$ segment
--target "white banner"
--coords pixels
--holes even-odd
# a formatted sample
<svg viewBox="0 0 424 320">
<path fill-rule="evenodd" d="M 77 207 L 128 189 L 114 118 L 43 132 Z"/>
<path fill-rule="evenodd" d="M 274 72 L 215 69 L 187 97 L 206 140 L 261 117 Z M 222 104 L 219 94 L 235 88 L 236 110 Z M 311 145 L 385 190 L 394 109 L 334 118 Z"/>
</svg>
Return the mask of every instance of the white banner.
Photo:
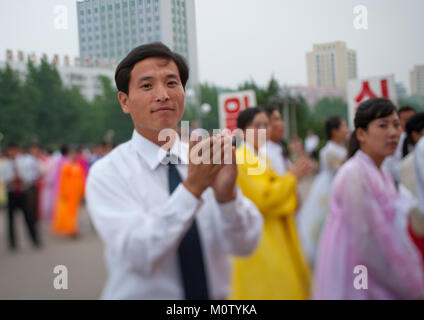
<svg viewBox="0 0 424 320">
<path fill-rule="evenodd" d="M 348 92 L 349 124 L 351 128 L 354 128 L 354 116 L 357 108 L 360 103 L 368 99 L 372 98 L 381 97 L 390 99 L 394 104 L 397 104 L 397 97 L 396 92 L 394 75 L 375 77 L 364 79 L 356 79 L 348 81 Z"/>
<path fill-rule="evenodd" d="M 256 106 L 256 96 L 254 90 L 247 90 L 245 91 L 236 92 L 230 93 L 220 94 L 218 98 L 219 106 L 220 128 L 223 129 L 227 128 L 233 130 L 237 128 L 237 118 L 240 112 L 247 108 Z"/>
</svg>

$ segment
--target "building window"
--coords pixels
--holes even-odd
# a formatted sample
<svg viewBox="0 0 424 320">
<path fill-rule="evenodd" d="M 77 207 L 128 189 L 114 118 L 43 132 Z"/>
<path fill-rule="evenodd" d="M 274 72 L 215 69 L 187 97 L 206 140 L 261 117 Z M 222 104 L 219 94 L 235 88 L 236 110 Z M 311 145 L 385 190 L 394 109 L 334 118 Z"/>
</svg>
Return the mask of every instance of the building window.
<svg viewBox="0 0 424 320">
<path fill-rule="evenodd" d="M 84 16 L 84 10 L 81 10 L 80 13 L 81 16 Z"/>
<path fill-rule="evenodd" d="M 87 9 L 87 14 L 90 15 L 91 14 L 91 10 L 89 9 Z"/>
</svg>

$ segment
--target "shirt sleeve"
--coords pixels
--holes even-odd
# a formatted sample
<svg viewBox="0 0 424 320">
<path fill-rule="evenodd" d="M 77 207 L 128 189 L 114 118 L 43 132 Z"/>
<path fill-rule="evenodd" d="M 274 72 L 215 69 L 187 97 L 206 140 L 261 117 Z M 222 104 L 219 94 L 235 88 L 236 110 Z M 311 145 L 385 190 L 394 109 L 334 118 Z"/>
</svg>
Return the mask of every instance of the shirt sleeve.
<svg viewBox="0 0 424 320">
<path fill-rule="evenodd" d="M 219 209 L 217 214 L 214 217 L 216 241 L 223 250 L 225 252 L 231 254 L 240 256 L 247 255 L 253 252 L 258 244 L 262 233 L 263 219 L 261 214 L 253 203 L 242 194 L 239 188 L 237 188 L 237 196 L 235 200 L 224 204 L 218 204 Z"/>
<path fill-rule="evenodd" d="M 375 193 L 365 179 L 364 175 L 358 174 L 359 169 L 348 171 L 343 180 L 343 186 L 338 193 L 341 209 L 347 220 L 352 236 L 351 240 L 360 264 L 366 266 L 369 275 L 383 287 L 402 299 L 414 299 L 424 297 L 424 289 L 423 274 L 420 265 L 420 260 L 407 232 L 407 226 L 402 231 L 396 221 L 395 208 L 379 202 Z"/>
<path fill-rule="evenodd" d="M 100 236 L 110 251 L 122 257 L 123 263 L 128 263 L 132 269 L 145 274 L 151 274 L 162 260 L 174 252 L 181 239 L 190 226 L 196 213 L 203 202 L 193 196 L 181 183 L 165 203 L 148 210 L 143 210 L 143 205 L 131 196 L 131 190 L 121 178 L 111 170 L 104 170 L 96 163 L 91 169 L 87 180 L 86 193 L 87 205 L 94 224 Z"/>
</svg>

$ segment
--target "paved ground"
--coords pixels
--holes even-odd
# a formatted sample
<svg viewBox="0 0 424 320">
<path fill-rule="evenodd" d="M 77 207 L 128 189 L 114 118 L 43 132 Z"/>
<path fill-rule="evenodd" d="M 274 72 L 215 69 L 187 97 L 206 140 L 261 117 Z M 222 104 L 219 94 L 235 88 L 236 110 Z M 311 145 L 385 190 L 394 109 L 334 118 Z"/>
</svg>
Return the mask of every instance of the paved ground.
<svg viewBox="0 0 424 320">
<path fill-rule="evenodd" d="M 46 224 L 41 226 L 44 248 L 36 250 L 32 248 L 27 236 L 22 215 L 18 213 L 16 221 L 18 243 L 21 250 L 12 254 L 7 250 L 6 235 L 6 217 L 5 210 L 0 210 L 0 299 L 98 299 L 106 277 L 106 272 L 103 257 L 103 245 L 92 228 L 84 206 L 80 214 L 80 224 L 81 236 L 76 239 L 58 238 L 51 235 Z M 53 287 L 54 280 L 58 275 L 53 272 L 56 265 L 63 265 L 67 267 L 68 273 L 68 290 L 58 290 Z M 305 200 L 313 178 L 302 181 L 299 187 L 300 196 Z"/>
</svg>

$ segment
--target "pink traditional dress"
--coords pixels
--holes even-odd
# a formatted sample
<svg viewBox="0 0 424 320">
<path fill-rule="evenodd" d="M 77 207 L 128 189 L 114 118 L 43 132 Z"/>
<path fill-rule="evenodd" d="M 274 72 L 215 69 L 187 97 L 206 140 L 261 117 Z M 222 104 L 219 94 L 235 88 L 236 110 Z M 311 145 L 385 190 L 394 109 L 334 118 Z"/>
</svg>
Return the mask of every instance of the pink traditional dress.
<svg viewBox="0 0 424 320">
<path fill-rule="evenodd" d="M 342 166 L 335 178 L 332 188 L 330 207 L 330 213 L 323 232 L 318 252 L 317 267 L 314 282 L 314 299 L 418 299 L 424 297 L 424 269 L 418 250 L 414 245 L 408 233 L 407 217 L 411 207 L 416 204 L 405 194 L 405 188 L 398 193 L 391 177 L 385 172 L 379 169 L 368 155 L 359 150 L 355 155 Z M 366 274 L 362 274 L 362 280 L 367 284 L 358 287 L 355 283 L 359 275 L 358 266 L 363 271 L 365 266 Z"/>
</svg>

